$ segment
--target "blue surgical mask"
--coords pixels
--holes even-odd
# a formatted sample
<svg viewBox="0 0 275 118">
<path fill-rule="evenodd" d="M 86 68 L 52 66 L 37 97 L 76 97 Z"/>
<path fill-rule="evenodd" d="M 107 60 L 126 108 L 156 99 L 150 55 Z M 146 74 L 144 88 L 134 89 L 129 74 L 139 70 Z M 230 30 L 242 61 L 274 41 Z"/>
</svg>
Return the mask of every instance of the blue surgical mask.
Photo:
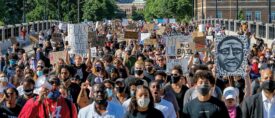
<svg viewBox="0 0 275 118">
<path fill-rule="evenodd" d="M 43 71 L 37 71 L 36 73 L 38 77 L 42 76 L 43 75 Z"/>
<path fill-rule="evenodd" d="M 48 98 L 53 100 L 57 100 L 60 95 L 61 95 L 59 91 L 57 90 L 53 90 L 55 91 L 50 91 L 47 96 Z"/>
<path fill-rule="evenodd" d="M 113 92 L 112 89 L 107 88 L 106 90 L 108 98 L 113 96 Z"/>
<path fill-rule="evenodd" d="M 132 98 L 135 94 L 135 91 L 130 91 L 130 95 Z"/>
<path fill-rule="evenodd" d="M 199 64 L 200 62 L 199 58 L 194 58 L 194 64 Z"/>
<path fill-rule="evenodd" d="M 14 59 L 10 60 L 9 59 L 9 64 L 12 66 L 16 64 L 16 60 L 12 60 Z"/>
</svg>

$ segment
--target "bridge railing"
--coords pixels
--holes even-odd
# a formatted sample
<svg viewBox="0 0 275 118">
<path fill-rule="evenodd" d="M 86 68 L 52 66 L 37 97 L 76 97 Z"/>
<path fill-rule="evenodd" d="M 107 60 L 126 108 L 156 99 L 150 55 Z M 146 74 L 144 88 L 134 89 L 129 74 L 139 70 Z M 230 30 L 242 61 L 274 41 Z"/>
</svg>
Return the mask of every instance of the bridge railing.
<svg viewBox="0 0 275 118">
<path fill-rule="evenodd" d="M 266 40 L 271 40 L 275 39 L 275 24 L 267 23 L 252 21 L 247 21 L 248 25 L 248 28 L 251 33 L 255 33 L 257 37 L 259 37 Z M 215 25 L 218 24 L 222 24 L 225 28 L 227 30 L 236 32 L 240 29 L 239 28 L 244 21 L 231 19 L 217 19 L 213 18 L 215 19 L 207 19 L 197 20 L 200 22 L 205 24 L 208 23 Z"/>
</svg>

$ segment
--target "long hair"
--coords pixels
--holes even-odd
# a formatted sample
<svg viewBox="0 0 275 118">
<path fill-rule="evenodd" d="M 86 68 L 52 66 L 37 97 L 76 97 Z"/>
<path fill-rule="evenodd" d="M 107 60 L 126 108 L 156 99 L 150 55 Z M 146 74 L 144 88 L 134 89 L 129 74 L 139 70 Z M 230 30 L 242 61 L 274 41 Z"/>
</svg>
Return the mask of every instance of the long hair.
<svg viewBox="0 0 275 118">
<path fill-rule="evenodd" d="M 129 107 L 129 112 L 135 116 L 137 115 L 138 110 L 138 106 L 137 102 L 136 95 L 132 97 L 131 100 Z M 153 109 L 154 107 L 154 102 L 153 97 L 148 87 L 147 87 L 143 85 L 139 85 L 138 87 L 137 85 L 137 88 L 135 92 L 136 94 L 138 90 L 143 89 L 147 90 L 149 94 L 149 97 L 150 101 L 148 106 L 148 110 Z"/>
<path fill-rule="evenodd" d="M 105 69 L 104 64 L 101 60 L 96 60 L 93 64 L 92 69 L 91 67 L 92 74 L 97 75 L 96 72 L 97 74 L 95 66 L 96 63 L 100 63 L 101 67 L 102 65 L 102 70 L 101 71 L 103 75 L 103 76 L 107 78 L 108 76 L 108 75 Z"/>
</svg>

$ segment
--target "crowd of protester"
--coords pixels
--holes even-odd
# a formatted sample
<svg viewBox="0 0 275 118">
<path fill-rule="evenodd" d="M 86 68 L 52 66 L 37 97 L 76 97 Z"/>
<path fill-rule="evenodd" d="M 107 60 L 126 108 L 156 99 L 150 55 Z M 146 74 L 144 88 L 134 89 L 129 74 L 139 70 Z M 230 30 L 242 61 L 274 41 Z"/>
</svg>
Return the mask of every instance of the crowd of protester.
<svg viewBox="0 0 275 118">
<path fill-rule="evenodd" d="M 240 35 L 247 35 L 250 40 L 256 40 L 256 43 L 251 45 L 250 51 L 248 57 L 247 71 L 244 75 L 236 76 L 216 76 L 216 65 L 214 61 L 215 55 L 204 52 L 195 52 L 191 56 L 188 62 L 188 73 L 184 73 L 180 65 L 174 65 L 173 69 L 166 71 L 167 67 L 165 49 L 165 45 L 160 41 L 162 36 L 156 36 L 159 42 L 156 46 L 149 45 L 145 46 L 136 41 L 118 42 L 116 33 L 111 33 L 106 27 L 103 32 L 107 35 L 105 45 L 97 47 L 97 56 L 92 59 L 90 50 L 87 46 L 87 56 L 83 57 L 79 55 L 72 55 L 68 53 L 69 45 L 65 42 L 58 44 L 51 42 L 51 34 L 55 32 L 64 32 L 53 26 L 49 33 L 41 32 L 37 44 L 33 49 L 35 53 L 29 54 L 18 44 L 12 45 L 10 52 L 5 55 L 1 55 L 0 62 L 0 118 L 92 118 L 275 118 L 275 80 L 273 74 L 274 70 L 275 52 L 271 47 L 268 47 L 262 39 L 257 38 L 248 31 L 245 32 L 241 29 Z M 170 35 L 174 33 L 189 34 L 197 29 L 196 24 L 179 24 L 177 28 L 167 25 L 168 29 L 163 35 Z M 206 35 L 226 35 L 223 26 L 219 27 L 208 25 Z M 58 63 L 52 64 L 50 62 L 49 54 L 56 51 L 63 51 L 66 55 L 64 60 L 60 58 Z M 137 30 L 142 32 L 142 27 Z"/>
</svg>

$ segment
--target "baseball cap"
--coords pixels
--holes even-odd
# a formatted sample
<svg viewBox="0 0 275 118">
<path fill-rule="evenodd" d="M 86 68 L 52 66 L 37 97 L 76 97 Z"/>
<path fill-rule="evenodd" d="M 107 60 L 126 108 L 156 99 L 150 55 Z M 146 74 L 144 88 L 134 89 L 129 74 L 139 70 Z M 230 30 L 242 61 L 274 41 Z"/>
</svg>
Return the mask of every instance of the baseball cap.
<svg viewBox="0 0 275 118">
<path fill-rule="evenodd" d="M 122 83 L 124 83 L 124 79 L 122 78 L 118 78 L 115 82 L 115 84 Z"/>
<path fill-rule="evenodd" d="M 236 99 L 238 95 L 237 94 L 236 89 L 233 87 L 228 87 L 224 89 L 223 95 L 225 99 Z"/>
</svg>

